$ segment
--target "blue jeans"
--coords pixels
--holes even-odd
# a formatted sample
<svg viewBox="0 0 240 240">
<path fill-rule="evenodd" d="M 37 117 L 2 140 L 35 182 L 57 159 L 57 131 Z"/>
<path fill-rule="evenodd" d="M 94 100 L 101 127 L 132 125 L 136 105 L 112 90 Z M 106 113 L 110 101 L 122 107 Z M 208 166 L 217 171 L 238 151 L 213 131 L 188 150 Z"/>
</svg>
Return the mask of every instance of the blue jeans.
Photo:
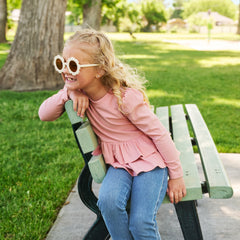
<svg viewBox="0 0 240 240">
<path fill-rule="evenodd" d="M 168 177 L 168 173 L 167 168 L 162 169 L 158 167 L 149 172 L 143 172 L 133 178 L 125 169 L 117 169 L 110 167 L 102 183 L 99 194 L 98 206 L 101 212 L 109 232 L 113 240 L 145 240 L 149 239 L 154 240 L 161 240 L 156 220 L 156 215 L 166 193 Z M 127 213 L 126 208 L 127 202 L 131 196 L 130 214 Z"/>
</svg>

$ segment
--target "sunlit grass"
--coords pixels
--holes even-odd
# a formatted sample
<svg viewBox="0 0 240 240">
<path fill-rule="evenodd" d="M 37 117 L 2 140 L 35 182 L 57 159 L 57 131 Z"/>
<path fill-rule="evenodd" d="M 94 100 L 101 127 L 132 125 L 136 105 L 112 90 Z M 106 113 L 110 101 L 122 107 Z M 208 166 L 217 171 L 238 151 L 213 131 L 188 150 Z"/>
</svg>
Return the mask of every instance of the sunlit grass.
<svg viewBox="0 0 240 240">
<path fill-rule="evenodd" d="M 139 59 L 147 59 L 145 58 L 150 59 L 157 59 L 157 56 L 152 56 L 141 54 L 136 54 L 132 55 L 131 54 L 127 55 L 121 56 L 121 59 L 130 59 L 134 58 Z"/>
<path fill-rule="evenodd" d="M 1 68 L 4 64 L 7 58 L 8 54 L 10 50 L 10 44 L 8 43 L 1 43 L 0 46 L 0 70 Z"/>
<path fill-rule="evenodd" d="M 156 98 L 165 97 L 180 98 L 178 99 L 183 98 L 183 96 L 179 94 L 171 94 L 165 91 L 161 90 L 157 89 L 159 90 L 149 89 L 151 90 L 147 90 L 148 99 L 149 98 L 151 99 Z"/>
<path fill-rule="evenodd" d="M 236 56 L 237 57 L 227 56 L 220 56 L 218 57 L 210 57 L 207 59 L 202 59 L 198 61 L 198 62 L 201 67 L 210 68 L 211 68 L 215 66 L 227 66 L 225 65 L 231 66 L 235 66 L 233 65 L 239 66 L 240 64 L 240 57 Z"/>
<path fill-rule="evenodd" d="M 212 104 L 215 105 L 222 105 L 235 106 L 236 108 L 240 108 L 240 99 L 226 99 L 218 97 L 212 96 L 212 102 L 213 100 Z"/>
</svg>

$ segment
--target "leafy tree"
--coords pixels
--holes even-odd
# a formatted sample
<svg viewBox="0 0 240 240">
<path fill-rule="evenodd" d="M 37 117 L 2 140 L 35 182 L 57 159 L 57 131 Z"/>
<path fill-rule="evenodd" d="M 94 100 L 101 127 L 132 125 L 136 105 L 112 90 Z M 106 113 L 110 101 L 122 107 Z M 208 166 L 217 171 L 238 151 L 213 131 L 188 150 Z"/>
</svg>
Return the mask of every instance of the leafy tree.
<svg viewBox="0 0 240 240">
<path fill-rule="evenodd" d="M 140 15 L 141 13 L 140 5 L 135 3 L 128 3 L 127 0 L 117 0 L 113 1 L 109 1 L 109 2 L 104 1 L 102 11 L 102 25 L 106 24 L 108 25 L 112 23 L 117 29 L 117 31 L 123 31 L 121 30 L 128 31 L 135 31 L 137 27 L 138 28 L 140 29 L 141 19 Z"/>
<path fill-rule="evenodd" d="M 162 23 L 167 21 L 166 17 L 166 13 L 165 8 L 162 2 L 163 1 L 148 0 L 144 0 L 146 1 L 142 1 L 142 12 L 147 21 L 147 25 L 145 29 L 146 31 L 150 31 L 152 26 L 154 25 L 158 27 L 160 22 L 161 23 Z"/>
<path fill-rule="evenodd" d="M 83 7 L 79 0 L 68 0 L 67 5 L 67 10 L 71 12 L 71 15 L 67 16 L 67 19 L 68 23 L 75 25 L 78 25 L 82 23 L 82 9 Z"/>
<path fill-rule="evenodd" d="M 130 19 L 131 23 L 136 25 L 139 26 L 141 25 L 141 6 L 137 4 L 132 3 L 128 5 L 128 10 L 127 14 L 129 19 Z"/>
<path fill-rule="evenodd" d="M 183 17 L 186 18 L 195 13 L 202 12 L 207 12 L 210 8 L 212 12 L 217 12 L 222 15 L 228 17 L 232 19 L 235 19 L 236 15 L 236 5 L 230 0 L 191 0 L 188 2 L 184 3 L 184 8 Z"/>
<path fill-rule="evenodd" d="M 83 4 L 83 26 L 89 27 L 87 26 L 89 26 L 97 30 L 101 29 L 100 28 L 101 22 L 101 14 L 102 0 L 81 0 L 86 3 Z"/>
<path fill-rule="evenodd" d="M 181 18 L 182 20 L 183 7 L 184 3 L 188 1 L 189 0 L 174 0 L 173 3 L 174 10 L 170 17 L 171 19 L 176 18 Z"/>
<path fill-rule="evenodd" d="M 240 36 L 240 0 L 239 0 L 239 4 L 238 17 L 238 21 L 237 34 L 239 34 Z"/>
<path fill-rule="evenodd" d="M 6 29 L 11 27 L 11 22 L 8 16 L 13 9 L 20 9 L 22 0 L 0 0 L 0 42 L 6 42 Z"/>
<path fill-rule="evenodd" d="M 112 24 L 116 27 L 119 32 L 120 26 L 124 18 L 129 18 L 129 23 L 131 24 L 135 23 L 136 24 L 140 24 L 140 10 L 135 6 L 138 4 L 132 3 L 128 3 L 127 0 L 101 0 L 101 10 L 100 14 L 98 9 L 98 12 L 82 14 L 86 11 L 85 9 L 87 5 L 94 6 L 94 0 L 68 0 L 68 5 L 67 9 L 72 13 L 68 18 L 68 22 L 75 24 L 84 24 L 86 23 L 92 27 L 98 29 L 101 23 L 103 26 L 104 24 L 108 25 Z M 98 15 L 97 16 L 99 26 L 95 27 L 88 23 L 90 21 L 85 18 L 92 19 L 94 15 Z"/>
<path fill-rule="evenodd" d="M 9 11 L 11 11 L 15 9 L 20 9 L 21 8 L 22 0 L 7 0 L 8 10 Z"/>
<path fill-rule="evenodd" d="M 106 24 L 113 23 L 118 29 L 120 24 L 120 18 L 122 18 L 126 15 L 127 9 L 127 0 L 72 0 L 68 0 L 68 10 L 72 12 L 72 15 L 68 17 L 69 23 L 88 25 L 96 29 L 99 29 L 101 24 Z"/>
<path fill-rule="evenodd" d="M 107 24 L 108 26 L 111 22 L 117 29 L 118 32 L 120 28 L 120 19 L 125 17 L 126 16 L 127 8 L 127 1 L 125 0 L 117 0 L 113 1 L 108 1 L 103 3 L 102 14 L 102 24 Z"/>
<path fill-rule="evenodd" d="M 101 16 L 102 0 L 68 0 L 68 4 L 67 8 L 72 14 L 68 17 L 68 21 L 73 24 L 81 24 L 86 27 L 91 27 L 97 30 L 101 29 L 100 28 L 101 20 Z"/>
</svg>

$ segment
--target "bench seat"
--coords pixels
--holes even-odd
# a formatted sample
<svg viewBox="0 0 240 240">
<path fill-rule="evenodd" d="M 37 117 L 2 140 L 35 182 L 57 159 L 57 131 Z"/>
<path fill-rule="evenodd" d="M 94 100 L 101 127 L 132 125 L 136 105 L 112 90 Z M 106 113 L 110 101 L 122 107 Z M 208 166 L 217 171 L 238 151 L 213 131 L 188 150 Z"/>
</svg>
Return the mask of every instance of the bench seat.
<svg viewBox="0 0 240 240">
<path fill-rule="evenodd" d="M 195 104 L 186 104 L 186 114 L 184 111 L 183 105 L 175 105 L 168 107 L 158 107 L 156 110 L 156 114 L 165 127 L 171 132 L 176 148 L 181 152 L 180 159 L 184 174 L 184 178 L 187 190 L 187 195 L 181 200 L 184 201 L 201 199 L 204 193 L 208 193 L 210 198 L 217 198 L 223 199 L 232 197 L 233 191 L 222 163 L 213 140 L 204 120 Z M 200 155 L 201 163 L 205 178 L 201 183 L 199 173 L 195 159 L 192 143 L 197 146 L 198 151 Z M 168 197 L 165 197 L 164 202 L 169 202 Z M 193 139 L 190 135 L 191 131 L 194 134 Z"/>
</svg>

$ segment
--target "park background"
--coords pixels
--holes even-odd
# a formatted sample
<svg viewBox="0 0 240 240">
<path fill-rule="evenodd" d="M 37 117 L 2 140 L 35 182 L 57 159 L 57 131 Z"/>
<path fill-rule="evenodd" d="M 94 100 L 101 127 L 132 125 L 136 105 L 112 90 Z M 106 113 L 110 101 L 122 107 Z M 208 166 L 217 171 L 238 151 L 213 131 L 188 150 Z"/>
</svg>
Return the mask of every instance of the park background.
<svg viewBox="0 0 240 240">
<path fill-rule="evenodd" d="M 45 11 L 55 7 L 52 0 L 45 1 L 45 7 L 37 1 L 22 0 L 22 6 L 20 1 L 8 1 L 8 11 L 6 41 L 0 44 L 0 100 L 1 104 L 0 113 L 0 183 L 1 189 L 0 204 L 1 210 L 0 221 L 0 239 L 44 239 L 73 186 L 83 166 L 83 162 L 73 136 L 70 123 L 65 114 L 55 122 L 41 122 L 38 117 L 38 109 L 43 100 L 57 92 L 63 84 L 57 73 L 54 71 L 52 63 L 53 56 L 61 52 L 63 42 L 61 38 L 67 39 L 72 33 L 59 29 L 70 27 L 81 28 L 84 21 L 89 21 L 83 17 L 84 1 L 65 1 L 66 7 L 59 18 L 65 20 L 59 25 L 50 24 L 47 20 L 50 16 L 51 10 L 45 15 Z M 102 23 L 106 28 L 106 21 L 118 32 L 107 32 L 113 43 L 118 57 L 124 62 L 136 68 L 148 79 L 147 92 L 151 105 L 162 106 L 176 104 L 195 103 L 199 108 L 210 130 L 219 152 L 224 153 L 240 153 L 240 127 L 239 123 L 240 113 L 240 48 L 229 50 L 223 49 L 213 51 L 211 47 L 218 41 L 236 46 L 240 43 L 240 37 L 237 33 L 239 22 L 239 10 L 238 1 L 225 0 L 209 1 L 212 6 L 199 4 L 204 0 L 194 1 L 156 1 L 102 1 Z M 209 9 L 233 20 L 233 26 L 217 25 L 213 18 L 202 18 L 193 16 L 201 12 L 209 13 Z M 185 45 L 174 43 L 180 40 L 189 41 L 201 41 L 196 45 L 204 45 L 208 46 L 207 50 L 200 51 Z M 10 18 L 13 9 L 27 8 L 21 11 L 25 18 L 21 19 L 19 24 Z M 181 19 L 176 22 L 188 22 L 184 26 L 177 24 L 169 27 L 168 23 L 173 19 Z M 191 2 L 195 4 L 190 15 L 184 15 L 184 11 Z M 149 11 L 151 16 L 159 16 L 151 20 L 143 15 L 142 4 L 146 7 L 145 15 Z M 225 11 L 229 6 L 233 7 L 229 15 Z M 214 32 L 218 27 L 222 27 L 223 32 Z M 42 16 L 35 15 L 41 7 Z M 31 4 L 34 10 L 27 11 Z M 45 49 L 52 48 L 46 55 Z M 197 32 L 202 27 L 203 32 Z"/>
</svg>

